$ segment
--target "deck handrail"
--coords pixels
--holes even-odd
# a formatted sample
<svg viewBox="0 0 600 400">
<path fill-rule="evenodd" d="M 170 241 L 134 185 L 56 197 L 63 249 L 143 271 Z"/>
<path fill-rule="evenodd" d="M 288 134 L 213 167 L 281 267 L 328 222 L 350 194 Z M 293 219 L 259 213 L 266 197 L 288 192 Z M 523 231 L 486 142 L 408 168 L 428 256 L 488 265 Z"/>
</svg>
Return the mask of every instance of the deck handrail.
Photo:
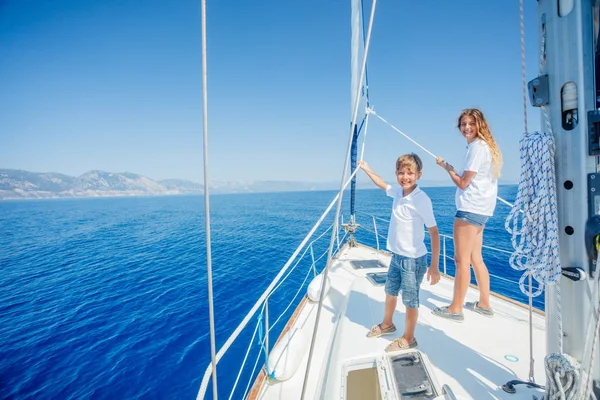
<svg viewBox="0 0 600 400">
<path fill-rule="evenodd" d="M 387 236 L 378 232 L 374 221 L 377 220 L 389 223 L 389 220 L 381 217 L 377 217 L 371 214 L 363 212 L 357 212 L 357 213 L 371 218 L 373 222 L 374 227 L 373 231 L 365 226 L 361 226 L 362 229 L 375 235 L 378 250 L 380 250 L 379 246 L 380 238 L 387 240 Z M 440 233 L 439 234 L 442 239 L 442 247 L 441 252 L 443 267 L 443 273 L 447 275 L 447 271 L 446 260 L 448 259 L 453 260 L 453 257 L 448 255 L 446 252 L 446 239 L 454 240 L 452 235 Z M 502 253 L 512 255 L 511 251 L 506 250 L 491 246 L 483 245 L 483 248 Z M 512 280 L 490 273 L 490 276 L 507 282 L 519 284 L 519 280 Z M 432 254 L 429 250 L 427 254 Z M 430 232 L 424 231 L 428 234 Z"/>
<path fill-rule="evenodd" d="M 356 212 L 356 214 L 359 214 L 371 217 L 373 219 L 388 223 L 390 222 L 390 220 L 385 218 L 376 216 L 365 212 Z M 490 246 L 484 245 L 481 247 L 485 248 L 504 253 L 508 254 L 512 254 L 512 251 L 497 248 Z M 453 236 L 451 235 L 440 233 L 440 237 L 445 237 L 453 240 Z M 384 237 L 386 236 L 380 235 L 378 236 L 380 237 Z M 424 231 L 428 234 L 430 233 L 426 231 Z M 365 228 L 363 227 L 363 229 L 367 229 Z"/>
</svg>

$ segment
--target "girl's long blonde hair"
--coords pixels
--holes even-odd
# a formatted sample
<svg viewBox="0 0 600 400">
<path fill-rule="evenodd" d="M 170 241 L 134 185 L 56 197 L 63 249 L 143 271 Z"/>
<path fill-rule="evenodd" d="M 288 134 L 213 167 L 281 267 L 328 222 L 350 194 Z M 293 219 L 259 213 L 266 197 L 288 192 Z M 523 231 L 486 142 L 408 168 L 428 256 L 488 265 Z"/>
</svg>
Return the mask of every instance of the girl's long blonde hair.
<svg viewBox="0 0 600 400">
<path fill-rule="evenodd" d="M 464 109 L 458 118 L 457 126 L 460 130 L 461 119 L 465 116 L 469 116 L 474 118 L 477 129 L 477 137 L 486 142 L 490 148 L 492 155 L 492 163 L 494 178 L 499 179 L 502 166 L 502 153 L 492 134 L 488 124 L 481 110 L 477 109 Z"/>
</svg>

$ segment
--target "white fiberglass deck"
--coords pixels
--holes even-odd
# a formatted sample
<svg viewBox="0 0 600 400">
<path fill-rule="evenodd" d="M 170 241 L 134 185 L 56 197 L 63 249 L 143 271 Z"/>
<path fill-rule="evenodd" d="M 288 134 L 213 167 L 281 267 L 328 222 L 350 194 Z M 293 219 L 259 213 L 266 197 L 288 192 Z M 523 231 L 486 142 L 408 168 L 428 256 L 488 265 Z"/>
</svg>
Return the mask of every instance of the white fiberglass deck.
<svg viewBox="0 0 600 400">
<path fill-rule="evenodd" d="M 448 304 L 452 296 L 453 280 L 444 276 L 437 285 L 431 287 L 426 280 L 422 285 L 419 321 L 415 335 L 419 344 L 418 349 L 426 355 L 433 366 L 433 372 L 439 385 L 448 384 L 458 398 L 487 399 L 531 399 L 533 394 L 542 394 L 518 384 L 516 394 L 505 393 L 500 387 L 508 381 L 515 379 L 527 380 L 529 372 L 529 316 L 527 308 L 495 296 L 490 301 L 497 315 L 491 319 L 465 309 L 465 322 L 457 323 L 434 316 L 431 312 L 432 307 Z M 402 335 L 404 324 L 404 307 L 399 299 L 394 318 L 397 330 L 394 334 L 378 338 L 369 338 L 365 336 L 371 326 L 381 322 L 384 308 L 385 295 L 383 286 L 377 286 L 365 277 L 367 273 L 385 271 L 385 268 L 354 269 L 350 262 L 354 260 L 378 260 L 387 266 L 391 258 L 388 254 L 361 245 L 353 248 L 344 247 L 330 271 L 331 287 L 324 302 L 305 398 L 324 399 L 342 399 L 344 394 L 342 387 L 342 366 L 350 360 L 380 356 L 389 342 Z M 263 382 L 257 398 L 264 399 L 300 399 L 308 354 L 307 350 L 299 369 L 292 378 L 283 382 L 273 381 Z M 543 361 L 545 354 L 545 321 L 542 315 L 533 313 L 535 376 L 536 382 L 543 385 L 545 381 Z M 317 303 L 303 302 L 293 326 L 302 330 L 309 343 L 312 334 Z M 477 300 L 478 296 L 476 289 L 470 288 L 466 300 Z"/>
</svg>

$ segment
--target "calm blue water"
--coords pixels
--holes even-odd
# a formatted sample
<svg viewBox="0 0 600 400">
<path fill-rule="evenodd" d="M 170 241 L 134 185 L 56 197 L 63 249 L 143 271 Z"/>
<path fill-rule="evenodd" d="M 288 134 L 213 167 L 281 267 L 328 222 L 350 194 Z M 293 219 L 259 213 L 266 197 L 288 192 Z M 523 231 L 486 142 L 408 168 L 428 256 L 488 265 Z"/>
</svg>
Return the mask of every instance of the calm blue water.
<svg viewBox="0 0 600 400">
<path fill-rule="evenodd" d="M 210 360 L 203 198 L 199 196 L 54 200 L 0 203 L 0 393 L 1 399 L 135 399 L 139 398 L 174 399 L 195 398 L 205 369 Z M 217 343 L 218 350 L 286 261 L 333 198 L 334 192 L 296 193 L 225 195 L 213 196 L 211 201 L 212 247 Z M 220 397 L 228 397 L 257 320 L 256 316 L 218 366 Z M 309 271 L 311 256 L 309 251 L 282 287 L 272 295 L 269 305 L 270 322 L 284 310 Z M 440 231 L 450 235 L 454 210 L 452 188 L 425 188 L 433 202 Z M 357 210 L 388 219 L 390 201 L 380 190 L 363 190 L 357 192 Z M 509 235 L 504 231 L 504 220 L 509 208 L 499 203 L 496 215 L 486 227 L 484 242 L 510 251 Z M 484 256 L 492 274 L 517 281 L 520 273 L 509 268 L 506 255 L 485 251 Z M 233 398 L 242 398 L 259 349 L 255 338 L 246 368 Z M 516 285 L 492 278 L 492 290 L 526 301 Z M 271 333 L 274 340 L 299 301 L 303 291 Z M 314 257 L 318 258 L 328 247 L 330 235 L 326 234 L 314 247 Z M 502 187 L 499 194 L 511 202 L 517 187 Z M 372 235 L 362 231 L 357 238 L 362 242 L 375 245 Z M 371 229 L 371 218 L 359 214 L 358 222 Z M 379 222 L 379 233 L 386 234 L 386 223 Z M 348 216 L 348 204 L 346 200 L 342 211 Z M 324 267 L 324 258 L 316 264 L 318 269 Z M 448 269 L 453 273 L 453 263 L 448 259 Z M 318 235 L 332 222 L 330 217 Z M 453 248 L 448 241 L 449 255 Z"/>
</svg>

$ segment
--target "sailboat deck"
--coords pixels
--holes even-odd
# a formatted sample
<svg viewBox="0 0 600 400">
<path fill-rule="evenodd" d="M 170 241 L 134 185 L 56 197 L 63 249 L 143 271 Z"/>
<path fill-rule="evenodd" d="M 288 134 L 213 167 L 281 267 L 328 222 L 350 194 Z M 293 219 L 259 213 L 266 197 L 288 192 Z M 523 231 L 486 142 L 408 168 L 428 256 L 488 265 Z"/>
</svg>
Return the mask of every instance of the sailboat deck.
<svg viewBox="0 0 600 400">
<path fill-rule="evenodd" d="M 519 384 L 516 394 L 507 394 L 500 386 L 514 379 L 527 380 L 529 373 L 529 312 L 527 308 L 501 296 L 493 296 L 490 302 L 496 314 L 493 319 L 465 310 L 465 322 L 459 323 L 433 316 L 430 311 L 436 306 L 448 304 L 452 298 L 453 280 L 443 276 L 439 283 L 433 287 L 425 280 L 421 286 L 419 319 L 415 334 L 419 344 L 418 348 L 430 361 L 435 378 L 440 385 L 447 384 L 458 398 L 487 399 L 531 399 L 533 394 L 543 393 Z M 324 301 L 307 385 L 306 398 L 344 399 L 343 378 L 344 366 L 353 360 L 365 360 L 382 355 L 387 344 L 403 334 L 405 309 L 399 298 L 393 320 L 398 330 L 394 334 L 376 338 L 367 338 L 366 334 L 371 327 L 382 320 L 385 300 L 384 285 L 377 285 L 367 278 L 368 273 L 386 271 L 391 256 L 387 253 L 361 245 L 351 248 L 345 247 L 330 269 L 331 287 Z M 257 381 L 254 394 L 261 399 L 300 399 L 308 358 L 308 348 L 300 366 L 292 378 L 282 382 L 273 380 Z M 543 361 L 545 354 L 545 318 L 537 311 L 533 316 L 533 350 L 536 382 L 543 385 L 545 381 Z M 308 301 L 300 304 L 293 327 L 300 329 L 309 344 L 312 335 L 318 304 Z M 354 268 L 358 260 L 378 260 L 381 266 L 374 268 Z M 477 300 L 479 294 L 475 288 L 470 288 L 466 300 Z"/>
</svg>

